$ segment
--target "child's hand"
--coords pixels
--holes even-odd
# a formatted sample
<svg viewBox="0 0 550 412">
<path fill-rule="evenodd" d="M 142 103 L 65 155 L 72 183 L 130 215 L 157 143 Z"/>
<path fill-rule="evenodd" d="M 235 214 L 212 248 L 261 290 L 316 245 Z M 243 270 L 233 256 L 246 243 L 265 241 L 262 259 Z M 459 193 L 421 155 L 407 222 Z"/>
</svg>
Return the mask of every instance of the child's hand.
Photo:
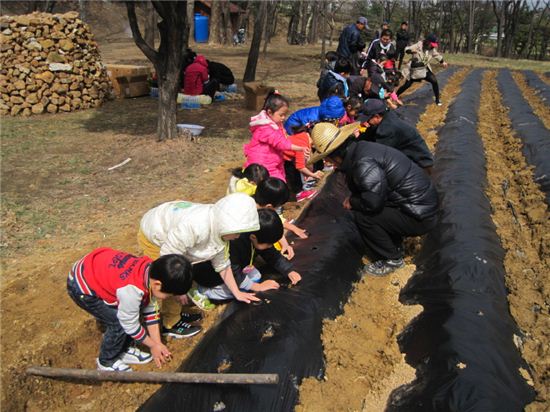
<svg viewBox="0 0 550 412">
<path fill-rule="evenodd" d="M 324 175 L 323 171 L 319 171 L 321 170 L 318 171 L 314 173 L 313 172 L 313 177 L 315 177 L 317 179 L 321 179 Z"/>
<path fill-rule="evenodd" d="M 281 254 L 287 258 L 289 260 L 291 260 L 295 255 L 293 248 L 289 245 L 286 245 L 286 248 L 284 245 L 283 248 L 281 250 Z"/>
<path fill-rule="evenodd" d="M 442 65 L 445 69 L 446 68 L 448 67 L 448 63 L 447 62 L 443 62 Z"/>
<path fill-rule="evenodd" d="M 290 279 L 292 284 L 294 285 L 296 284 L 302 279 L 300 274 L 298 272 L 294 271 L 293 271 L 288 274 L 289 279 Z"/>
<path fill-rule="evenodd" d="M 163 344 L 157 342 L 155 345 L 150 348 L 151 350 L 151 354 L 155 362 L 156 366 L 160 368 L 162 364 L 171 360 L 172 355 L 168 348 Z"/>
<path fill-rule="evenodd" d="M 279 283 L 274 280 L 265 280 L 258 285 L 260 291 L 265 291 L 275 289 L 279 289 L 280 286 Z"/>
<path fill-rule="evenodd" d="M 303 147 L 303 152 L 306 158 L 309 158 L 311 153 L 311 152 L 310 148 L 306 147 Z"/>
<path fill-rule="evenodd" d="M 307 231 L 298 227 L 294 227 L 292 230 L 293 233 L 297 235 L 300 239 L 307 239 L 308 237 Z"/>
<path fill-rule="evenodd" d="M 235 294 L 234 295 L 236 299 L 242 302 L 249 303 L 253 302 L 254 301 L 259 301 L 261 300 L 252 293 L 242 292 L 240 291 Z"/>
<path fill-rule="evenodd" d="M 189 298 L 186 293 L 183 295 L 177 295 L 176 298 L 183 306 L 190 305 L 190 303 L 191 303 Z"/>
</svg>

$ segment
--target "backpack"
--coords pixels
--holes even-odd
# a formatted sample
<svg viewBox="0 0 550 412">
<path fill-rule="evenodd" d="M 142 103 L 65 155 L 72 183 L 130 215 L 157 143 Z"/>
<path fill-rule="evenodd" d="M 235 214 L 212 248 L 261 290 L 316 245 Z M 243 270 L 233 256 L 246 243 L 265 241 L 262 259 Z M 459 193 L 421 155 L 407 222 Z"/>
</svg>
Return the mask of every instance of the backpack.
<svg viewBox="0 0 550 412">
<path fill-rule="evenodd" d="M 416 80 L 425 79 L 427 75 L 427 67 L 425 63 L 416 59 L 412 59 L 410 67 L 411 79 Z"/>
</svg>

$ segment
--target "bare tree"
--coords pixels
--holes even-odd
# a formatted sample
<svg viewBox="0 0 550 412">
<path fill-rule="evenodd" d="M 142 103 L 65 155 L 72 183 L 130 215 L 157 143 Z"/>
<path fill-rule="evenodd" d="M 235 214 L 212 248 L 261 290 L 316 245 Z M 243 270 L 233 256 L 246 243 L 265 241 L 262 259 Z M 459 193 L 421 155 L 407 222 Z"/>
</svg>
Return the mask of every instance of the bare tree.
<svg viewBox="0 0 550 412">
<path fill-rule="evenodd" d="M 189 30 L 185 2 L 156 0 L 151 2 L 161 19 L 158 25 L 160 36 L 160 43 L 157 51 L 145 41 L 139 27 L 135 10 L 135 4 L 132 0 L 126 2 L 128 17 L 134 40 L 136 44 L 144 54 L 153 64 L 158 77 L 159 91 L 158 119 L 157 132 L 159 141 L 176 137 L 176 121 L 177 105 L 176 101 L 181 82 L 183 60 L 188 43 Z"/>
<path fill-rule="evenodd" d="M 243 78 L 243 82 L 250 82 L 255 81 L 257 64 L 259 56 L 261 41 L 266 19 L 267 11 L 267 1 L 260 1 L 258 5 L 256 3 L 257 11 L 255 18 L 253 38 L 252 39 L 244 75 Z"/>
<path fill-rule="evenodd" d="M 231 44 L 232 40 L 233 31 L 231 23 L 230 12 L 230 2 L 227 0 L 221 0 L 221 14 L 222 22 L 221 26 L 222 30 L 221 31 L 222 35 L 221 44 Z"/>
<path fill-rule="evenodd" d="M 155 34 L 157 22 L 157 14 L 154 9 L 153 4 L 148 1 L 145 4 L 145 19 L 144 38 L 145 42 L 153 48 L 155 47 Z"/>
<path fill-rule="evenodd" d="M 222 19 L 221 14 L 222 13 L 220 0 L 212 0 L 211 5 L 210 27 L 209 40 L 209 44 L 217 44 L 221 43 L 221 36 L 222 36 L 220 28 Z"/>
<path fill-rule="evenodd" d="M 194 0 L 188 0 L 187 2 L 186 13 L 188 17 L 187 22 L 188 20 L 189 30 L 189 38 L 193 40 L 195 26 L 194 21 Z"/>
</svg>

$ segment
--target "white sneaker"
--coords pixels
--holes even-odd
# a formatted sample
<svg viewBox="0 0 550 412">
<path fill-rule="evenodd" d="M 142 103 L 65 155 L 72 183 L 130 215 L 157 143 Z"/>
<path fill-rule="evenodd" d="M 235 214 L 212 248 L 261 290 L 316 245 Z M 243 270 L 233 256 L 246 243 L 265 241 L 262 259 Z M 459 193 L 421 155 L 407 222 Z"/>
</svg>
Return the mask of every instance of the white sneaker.
<svg viewBox="0 0 550 412">
<path fill-rule="evenodd" d="M 142 351 L 135 347 L 131 346 L 120 358 L 121 361 L 126 364 L 144 364 L 149 363 L 152 359 L 152 355 L 148 353 Z"/>
<path fill-rule="evenodd" d="M 125 363 L 119 359 L 116 360 L 112 365 L 108 366 L 102 365 L 98 358 L 96 358 L 97 369 L 99 370 L 108 371 L 125 372 L 129 372 L 133 370 Z"/>
</svg>

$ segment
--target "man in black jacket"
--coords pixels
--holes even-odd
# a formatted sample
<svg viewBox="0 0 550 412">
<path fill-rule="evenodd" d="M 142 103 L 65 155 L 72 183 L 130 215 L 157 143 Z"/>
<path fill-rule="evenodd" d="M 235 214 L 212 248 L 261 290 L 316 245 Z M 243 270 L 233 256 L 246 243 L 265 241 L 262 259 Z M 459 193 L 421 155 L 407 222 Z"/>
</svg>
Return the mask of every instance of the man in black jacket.
<svg viewBox="0 0 550 412">
<path fill-rule="evenodd" d="M 397 116 L 396 112 L 388 110 L 383 100 L 370 99 L 364 105 L 363 112 L 359 115 L 358 120 L 364 125 L 368 126 L 367 131 L 361 135 L 361 139 L 371 141 L 395 148 L 404 154 L 430 175 L 433 164 L 433 157 L 423 138 L 414 127 L 405 122 Z"/>
<path fill-rule="evenodd" d="M 387 55 L 396 56 L 395 48 L 392 42 L 391 42 L 393 34 L 391 30 L 387 29 L 381 32 L 380 38 L 373 40 L 369 46 L 366 59 L 364 63 L 363 62 L 363 67 L 367 69 L 370 77 L 375 70 L 378 61 L 382 55 Z"/>
<path fill-rule="evenodd" d="M 376 261 L 364 266 L 363 273 L 378 276 L 384 276 L 404 266 L 402 239 L 407 236 L 417 236 L 425 234 L 435 226 L 438 207 L 438 196 L 432 181 L 423 170 L 398 150 L 377 143 L 355 140 L 350 134 L 357 134 L 350 127 L 358 128 L 358 124 L 346 126 L 338 131 L 333 125 L 320 123 L 312 130 L 312 139 L 317 151 L 310 162 L 327 156 L 341 172 L 345 173 L 351 196 L 344 200 L 343 207 L 352 211 L 357 225 L 365 242 L 373 254 Z"/>
<path fill-rule="evenodd" d="M 404 56 L 405 52 L 405 48 L 409 45 L 410 37 L 408 30 L 408 23 L 405 21 L 401 23 L 401 26 L 396 35 L 396 44 L 397 58 L 399 62 L 398 69 L 401 69 L 402 63 Z"/>
<path fill-rule="evenodd" d="M 352 63 L 353 67 L 352 74 L 358 74 L 359 68 L 358 57 L 358 53 L 364 49 L 366 45 L 363 41 L 361 36 L 361 32 L 369 28 L 367 19 L 364 17 L 359 17 L 356 23 L 348 25 L 343 30 L 339 38 L 338 46 L 336 51 L 338 55 Z"/>
</svg>

